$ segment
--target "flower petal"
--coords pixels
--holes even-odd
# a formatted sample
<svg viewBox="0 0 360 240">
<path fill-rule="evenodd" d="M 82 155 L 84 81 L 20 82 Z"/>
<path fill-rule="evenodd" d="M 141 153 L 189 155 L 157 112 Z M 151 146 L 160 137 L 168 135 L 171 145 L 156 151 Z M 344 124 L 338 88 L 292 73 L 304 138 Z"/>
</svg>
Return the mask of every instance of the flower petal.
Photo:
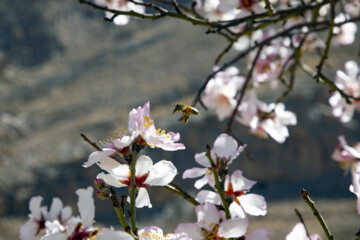
<svg viewBox="0 0 360 240">
<path fill-rule="evenodd" d="M 136 199 L 136 206 L 137 208 L 141 208 L 145 206 L 149 206 L 147 207 L 152 208 L 152 204 L 151 206 L 149 195 L 146 189 L 144 188 L 140 188 L 138 194 L 137 198 Z"/>
<path fill-rule="evenodd" d="M 204 238 L 204 237 L 200 228 L 196 223 L 180 223 L 175 230 L 175 233 L 180 233 L 184 232 L 188 234 L 192 240 L 203 240 Z"/>
<path fill-rule="evenodd" d="M 267 207 L 266 202 L 263 196 L 255 194 L 246 194 L 238 198 L 240 201 L 241 205 L 245 211 L 247 213 L 251 215 L 256 216 L 262 215 L 262 216 L 266 215 L 267 211 L 266 209 Z"/>
<path fill-rule="evenodd" d="M 87 228 L 91 227 L 94 219 L 95 213 L 95 209 L 94 200 L 92 195 L 94 190 L 90 185 L 87 189 L 78 189 L 76 192 L 79 198 L 77 204 L 78 208 L 81 218 L 82 225 L 86 228 Z"/>
<path fill-rule="evenodd" d="M 108 148 L 106 148 L 101 151 L 98 151 L 94 152 L 91 154 L 90 155 L 87 162 L 84 162 L 82 166 L 86 168 L 87 168 L 93 165 L 93 164 L 101 162 L 102 159 L 111 155 L 116 152 L 115 151 L 115 150 Z"/>
<path fill-rule="evenodd" d="M 247 219 L 243 219 L 235 218 L 236 219 L 232 219 L 226 220 L 220 223 L 218 233 L 219 236 L 226 238 L 237 238 L 242 236 L 246 233 L 248 225 L 248 221 Z"/>
<path fill-rule="evenodd" d="M 147 184 L 155 186 L 163 186 L 169 183 L 173 180 L 177 173 L 177 169 L 176 168 L 170 161 L 163 160 L 153 165 L 150 169 L 150 173 L 148 177 L 145 182 Z"/>
</svg>

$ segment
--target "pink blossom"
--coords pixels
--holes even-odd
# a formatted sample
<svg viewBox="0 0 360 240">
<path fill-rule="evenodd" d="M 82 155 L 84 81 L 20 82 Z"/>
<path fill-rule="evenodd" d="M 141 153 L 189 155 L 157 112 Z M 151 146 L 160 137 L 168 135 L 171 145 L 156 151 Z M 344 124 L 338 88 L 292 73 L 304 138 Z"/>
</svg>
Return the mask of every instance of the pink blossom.
<svg viewBox="0 0 360 240">
<path fill-rule="evenodd" d="M 268 135 L 278 142 L 282 144 L 289 135 L 286 125 L 296 125 L 297 122 L 295 113 L 289 111 L 285 111 L 285 106 L 281 103 L 272 103 L 268 105 L 265 103 L 257 99 L 256 93 L 253 89 L 247 93 L 247 100 L 239 107 L 240 115 L 237 119 L 239 122 L 247 126 L 250 126 L 250 132 L 261 137 L 266 138 L 268 137 Z"/>
<path fill-rule="evenodd" d="M 354 147 L 350 147 L 347 143 L 344 136 L 339 136 L 338 138 L 340 143 L 337 145 L 332 155 L 332 158 L 336 161 L 340 162 L 341 165 L 340 165 L 342 169 L 347 170 L 347 169 L 351 169 L 356 162 L 360 160 L 360 143 L 359 143 Z"/>
<path fill-rule="evenodd" d="M 244 148 L 244 146 L 240 146 L 234 138 L 229 135 L 225 134 L 220 134 L 215 141 L 212 149 L 211 150 L 211 156 L 217 168 L 226 168 L 240 153 Z M 195 188 L 199 189 L 203 187 L 204 185 L 208 183 L 212 186 L 214 186 L 214 178 L 211 170 L 211 166 L 208 158 L 207 157 L 205 152 L 201 153 L 197 153 L 195 156 L 195 161 L 205 168 L 193 168 L 186 170 L 183 174 L 183 178 L 196 178 L 202 176 L 202 178 L 195 182 Z"/>
<path fill-rule="evenodd" d="M 353 97 L 358 98 L 360 97 L 360 82 L 359 69 L 358 64 L 354 61 L 348 61 L 345 65 L 345 72 L 338 70 L 336 73 L 336 77 L 335 82 L 336 86 L 340 89 L 346 94 Z M 341 122 L 349 122 L 352 118 L 355 110 L 360 110 L 360 100 L 349 100 L 352 102 L 348 103 L 344 100 L 339 92 L 336 92 L 330 97 L 329 102 L 332 107 L 332 112 L 335 117 L 340 117 Z"/>
<path fill-rule="evenodd" d="M 121 11 L 126 12 L 136 12 L 142 14 L 146 11 L 145 10 L 144 6 L 125 0 L 95 0 L 95 3 L 101 6 L 105 6 L 110 9 L 113 10 Z M 130 16 L 124 15 L 117 15 L 113 20 L 113 22 L 117 25 L 125 25 L 129 22 L 130 18 Z M 105 12 L 107 18 L 112 18 L 115 14 L 109 11 Z M 138 0 L 138 2 L 142 3 L 142 1 Z"/>
<path fill-rule="evenodd" d="M 23 225 L 21 226 L 20 231 L 20 240 L 33 240 L 41 231 L 46 229 L 45 223 L 48 221 L 52 221 L 57 220 L 61 224 L 65 224 L 70 219 L 72 210 L 68 206 L 64 208 L 62 202 L 59 198 L 53 198 L 52 204 L 48 212 L 47 207 L 40 205 L 43 199 L 40 195 L 35 197 L 32 197 L 29 203 L 29 208 L 31 213 L 29 216 L 30 219 Z"/>
<path fill-rule="evenodd" d="M 215 239 L 232 238 L 237 238 L 243 236 L 246 232 L 248 225 L 248 220 L 246 219 L 234 218 L 236 219 L 227 219 L 223 216 L 225 215 L 223 211 L 218 211 L 215 205 L 210 203 L 206 203 L 203 205 L 199 205 L 196 207 L 197 223 L 182 223 L 178 225 L 175 231 L 176 233 L 183 232 L 187 233 L 193 240 Z"/>
<path fill-rule="evenodd" d="M 148 193 L 145 188 L 151 186 L 162 186 L 166 185 L 171 182 L 177 173 L 177 170 L 173 164 L 169 161 L 163 160 L 153 165 L 153 163 L 150 157 L 143 155 L 141 155 L 137 160 L 135 165 L 136 171 L 135 183 L 138 190 L 138 194 L 136 200 L 136 207 L 141 208 L 145 206 L 152 207 Z M 130 187 L 130 178 L 131 178 L 129 166 L 126 164 L 121 164 L 116 161 L 112 159 L 108 159 L 100 163 L 99 166 L 110 174 L 100 173 L 97 176 L 97 178 L 103 179 L 106 183 L 112 186 L 120 188 L 121 187 Z"/>
<path fill-rule="evenodd" d="M 204 94 L 202 100 L 207 108 L 215 110 L 219 120 L 221 121 L 230 116 L 236 105 L 237 100 L 235 98 L 238 91 L 242 86 L 245 80 L 243 77 L 239 76 L 239 70 L 235 67 L 229 67 L 224 71 L 217 73 L 208 83 L 205 89 Z M 213 68 L 215 72 L 218 68 Z"/>
<path fill-rule="evenodd" d="M 150 117 L 150 103 L 148 102 L 141 107 L 140 105 L 137 109 L 133 109 L 129 114 L 129 118 L 128 127 L 117 132 L 116 136 L 110 137 L 108 140 L 100 142 L 106 147 L 100 151 L 96 151 L 90 154 L 88 161 L 83 164 L 84 167 L 89 167 L 96 163 L 97 164 L 110 156 L 117 154 L 121 156 L 131 153 L 131 149 L 130 146 L 135 142 L 141 148 L 148 146 L 152 148 L 161 148 L 167 151 L 173 151 L 185 149 L 185 146 L 181 143 L 177 143 L 180 139 L 180 134 L 171 132 L 166 133 L 164 130 L 156 129 L 153 121 Z"/>
<path fill-rule="evenodd" d="M 241 170 L 237 170 L 231 175 L 231 179 L 227 174 L 224 186 L 225 194 L 226 197 L 232 200 L 229 208 L 232 218 L 246 218 L 247 214 L 255 216 L 262 216 L 266 215 L 267 211 L 267 205 L 265 199 L 260 195 L 251 193 L 247 193 L 256 182 L 246 179 L 242 174 Z M 209 202 L 220 205 L 221 203 L 220 197 L 216 193 L 209 191 L 206 190 L 199 192 L 196 199 L 201 203 Z"/>
<path fill-rule="evenodd" d="M 305 227 L 302 223 L 297 223 L 292 230 L 286 237 L 286 240 L 317 240 L 321 240 L 321 238 L 317 233 L 310 235 L 310 239 L 309 238 L 307 235 L 307 233 Z"/>
<path fill-rule="evenodd" d="M 139 238 L 142 240 L 191 240 L 187 233 L 182 233 L 184 232 L 179 233 L 175 233 L 163 234 L 163 230 L 158 227 L 154 226 L 149 226 L 151 227 L 146 227 L 140 230 L 139 231 Z"/>
</svg>

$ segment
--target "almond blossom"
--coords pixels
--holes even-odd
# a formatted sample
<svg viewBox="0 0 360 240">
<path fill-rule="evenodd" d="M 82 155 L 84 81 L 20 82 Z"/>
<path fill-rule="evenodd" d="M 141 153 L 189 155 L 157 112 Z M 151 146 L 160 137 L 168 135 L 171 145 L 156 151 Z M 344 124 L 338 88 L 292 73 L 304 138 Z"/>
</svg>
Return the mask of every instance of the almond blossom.
<svg viewBox="0 0 360 240">
<path fill-rule="evenodd" d="M 52 222 L 48 220 L 45 225 L 47 227 L 45 236 L 40 239 L 42 240 L 53 240 L 82 239 L 84 240 L 89 239 L 93 239 L 97 236 L 98 230 L 92 226 L 95 214 L 95 207 L 93 197 L 93 187 L 89 187 L 86 189 L 78 189 L 76 192 L 79 198 L 77 204 L 80 216 L 73 217 L 63 226 L 56 220 Z"/>
<path fill-rule="evenodd" d="M 125 232 L 121 231 L 115 231 L 113 227 L 109 227 L 111 228 L 103 228 L 101 232 L 101 235 L 96 238 L 98 240 L 133 240 L 133 237 L 129 234 Z"/>
<path fill-rule="evenodd" d="M 220 121 L 224 120 L 226 117 L 230 116 L 236 105 L 237 100 L 235 98 L 239 89 L 241 88 L 245 80 L 243 76 L 239 76 L 239 70 L 235 67 L 230 67 L 223 71 L 219 72 L 210 80 L 206 86 L 202 100 L 206 107 L 215 111 Z M 218 67 L 214 67 L 214 71 L 216 71 Z"/>
<path fill-rule="evenodd" d="M 360 143 L 359 143 L 354 147 L 350 147 L 347 143 L 344 136 L 339 136 L 338 139 L 340 143 L 337 145 L 332 155 L 332 157 L 334 160 L 339 162 L 342 169 L 344 170 L 348 170 L 352 168 L 356 162 L 360 161 Z"/>
<path fill-rule="evenodd" d="M 333 31 L 336 35 L 334 38 L 334 42 L 335 44 L 344 45 L 348 45 L 353 43 L 355 39 L 355 37 L 357 30 L 357 26 L 356 24 L 352 22 L 348 22 L 337 27 L 334 27 Z M 347 17 L 349 17 L 342 13 L 341 13 L 334 19 L 335 23 L 340 23 L 346 21 Z"/>
<path fill-rule="evenodd" d="M 88 161 L 83 164 L 83 167 L 89 167 L 96 163 L 100 162 L 105 158 L 117 154 L 121 156 L 131 153 L 131 145 L 136 143 L 140 149 L 149 146 L 152 148 L 161 148 L 167 151 L 173 151 L 185 149 L 185 146 L 181 143 L 177 143 L 180 139 L 180 134 L 171 132 L 166 133 L 164 130 L 156 129 L 153 121 L 150 117 L 150 103 L 148 102 L 144 104 L 144 105 L 132 110 L 129 114 L 129 118 L 128 127 L 117 132 L 116 136 L 112 137 L 105 141 L 100 142 L 106 147 L 100 151 L 96 151 L 90 154 Z"/>
<path fill-rule="evenodd" d="M 143 5 L 136 4 L 127 0 L 95 0 L 95 3 L 101 6 L 104 6 L 112 10 L 114 10 L 126 12 L 135 12 L 141 14 L 145 13 L 145 9 Z M 105 13 L 106 17 L 110 19 L 114 17 L 113 20 L 114 24 L 119 25 L 125 25 L 129 22 L 130 18 L 130 16 L 124 15 L 120 15 L 114 16 L 114 13 L 110 12 L 111 11 L 106 11 Z M 140 0 L 137 2 L 142 3 L 142 1 Z"/>
<path fill-rule="evenodd" d="M 345 63 L 345 72 L 338 70 L 336 73 L 335 85 L 347 95 L 357 98 L 360 98 L 360 83 L 359 68 L 358 64 L 354 61 L 349 61 Z M 330 97 L 329 102 L 332 107 L 332 112 L 335 117 L 339 117 L 342 122 L 348 122 L 352 119 L 355 110 L 360 110 L 360 100 L 350 100 L 350 103 L 346 102 L 339 92 L 336 92 Z"/>
<path fill-rule="evenodd" d="M 239 107 L 240 116 L 235 119 L 246 126 L 250 126 L 250 132 L 263 138 L 268 138 L 268 135 L 278 142 L 282 144 L 289 135 L 286 125 L 296 125 L 297 121 L 296 116 L 293 112 L 285 111 L 285 106 L 281 103 L 275 103 L 267 104 L 259 100 L 258 99 L 254 90 L 248 92 L 246 101 Z"/>
<path fill-rule="evenodd" d="M 203 205 L 199 205 L 196 207 L 197 223 L 183 223 L 179 224 L 175 230 L 176 233 L 184 232 L 188 234 L 193 240 L 217 239 L 232 238 L 238 238 L 242 236 L 246 233 L 248 225 L 248 220 L 246 219 L 234 218 L 236 219 L 226 219 L 224 211 L 218 211 L 215 205 L 210 203 L 206 203 Z"/>
<path fill-rule="evenodd" d="M 145 188 L 151 186 L 162 186 L 166 185 L 171 182 L 177 173 L 176 167 L 169 161 L 163 160 L 153 165 L 151 158 L 145 155 L 142 155 L 137 159 L 135 167 L 136 169 L 135 185 L 138 191 L 138 194 L 136 198 L 136 207 L 141 208 L 145 206 L 152 207 L 148 193 Z M 118 188 L 123 187 L 130 187 L 130 179 L 131 177 L 130 172 L 129 165 L 125 164 L 121 164 L 111 158 L 107 158 L 105 162 L 105 160 L 101 163 L 99 165 L 102 169 L 107 171 L 110 174 L 100 173 L 97 176 L 98 179 L 103 179 L 107 184 Z"/>
<path fill-rule="evenodd" d="M 139 231 L 139 238 L 142 240 L 191 240 L 187 233 L 182 233 L 184 232 L 179 233 L 175 233 L 163 234 L 163 230 L 161 228 L 154 226 L 149 226 L 151 227 L 146 227 L 140 230 Z"/>
<path fill-rule="evenodd" d="M 309 239 L 304 224 L 299 222 L 299 223 L 296 224 L 290 233 L 286 236 L 286 240 L 321 240 L 321 237 L 317 234 L 311 234 Z"/>
<path fill-rule="evenodd" d="M 29 208 L 31 213 L 29 216 L 30 219 L 23 225 L 21 226 L 20 231 L 20 240 L 30 240 L 35 239 L 35 236 L 39 234 L 41 231 L 46 229 L 45 223 L 48 221 L 52 221 L 56 220 L 61 224 L 65 224 L 71 217 L 72 209 L 68 206 L 63 208 L 62 201 L 58 198 L 54 198 L 51 206 L 49 212 L 46 207 L 40 205 L 43 199 L 40 195 L 35 197 L 32 197 L 29 203 Z"/>
<path fill-rule="evenodd" d="M 243 150 L 245 146 L 239 146 L 238 142 L 234 138 L 229 135 L 223 133 L 219 135 L 215 141 L 210 153 L 213 160 L 217 168 L 220 169 L 227 168 L 227 167 Z M 210 186 L 214 186 L 214 179 L 211 168 L 211 165 L 206 155 L 206 152 L 205 152 L 195 154 L 195 161 L 205 168 L 197 168 L 197 167 L 186 170 L 183 174 L 183 179 L 190 178 L 196 178 L 202 176 L 202 178 L 195 182 L 195 188 L 199 189 L 203 187 L 205 184 L 209 183 Z"/>
<path fill-rule="evenodd" d="M 266 215 L 267 211 L 266 209 L 267 207 L 265 199 L 261 195 L 249 193 L 247 193 L 256 182 L 246 179 L 242 174 L 241 170 L 236 170 L 231 176 L 227 175 L 225 181 L 224 188 L 225 196 L 232 201 L 229 208 L 232 218 L 247 218 L 246 214 L 255 216 Z M 210 191 L 205 190 L 200 192 L 197 196 L 196 200 L 201 203 L 210 202 L 216 204 L 221 204 L 221 200 L 218 194 Z"/>
</svg>

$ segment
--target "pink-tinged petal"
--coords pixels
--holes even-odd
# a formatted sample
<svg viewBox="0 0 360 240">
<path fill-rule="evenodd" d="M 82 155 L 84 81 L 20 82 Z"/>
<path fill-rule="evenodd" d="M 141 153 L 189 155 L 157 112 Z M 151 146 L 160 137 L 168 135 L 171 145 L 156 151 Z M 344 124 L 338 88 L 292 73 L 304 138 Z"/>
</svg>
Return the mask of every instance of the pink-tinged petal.
<svg viewBox="0 0 360 240">
<path fill-rule="evenodd" d="M 219 205 L 221 202 L 220 196 L 216 193 L 208 190 L 202 190 L 204 191 L 200 191 L 196 197 L 196 199 L 199 203 L 204 204 L 206 202 L 207 202 Z"/>
<path fill-rule="evenodd" d="M 199 153 L 195 154 L 195 161 L 199 164 L 204 167 L 210 167 L 210 163 L 208 158 L 207 157 L 205 152 L 201 152 L 203 153 Z"/>
<path fill-rule="evenodd" d="M 188 169 L 185 171 L 184 172 L 182 177 L 184 178 L 182 179 L 191 178 L 196 178 L 201 176 L 205 174 L 208 170 L 205 168 L 190 168 L 192 169 Z"/>
<path fill-rule="evenodd" d="M 214 143 L 214 147 L 213 148 L 217 156 L 228 159 L 238 150 L 238 144 L 236 140 L 234 138 L 227 134 L 223 133 L 218 136 Z"/>
<path fill-rule="evenodd" d="M 112 226 L 110 229 L 106 228 L 103 228 L 101 232 L 101 235 L 95 239 L 102 240 L 131 240 L 133 239 L 131 235 L 125 232 L 121 231 L 114 231 L 114 229 Z"/>
<path fill-rule="evenodd" d="M 136 176 L 141 176 L 148 173 L 153 164 L 151 158 L 145 155 L 141 155 L 136 161 L 136 167 L 135 165 L 136 171 Z"/>
<path fill-rule="evenodd" d="M 181 150 L 185 149 L 185 145 L 181 143 L 168 142 L 166 143 L 161 142 L 156 146 L 166 151 L 174 151 Z"/>
<path fill-rule="evenodd" d="M 204 228 L 208 231 L 212 231 L 213 227 L 217 224 L 219 223 L 220 219 L 219 213 L 215 205 L 210 203 L 206 203 L 202 205 L 198 205 L 196 208 L 197 220 L 197 224 L 198 224 L 200 228 Z"/>
<path fill-rule="evenodd" d="M 351 79 L 356 80 L 358 79 L 359 72 L 359 68 L 357 63 L 354 61 L 347 61 L 345 64 L 345 68 L 348 75 Z"/>
<path fill-rule="evenodd" d="M 41 209 L 41 203 L 43 199 L 41 196 L 31 197 L 29 204 L 29 208 L 33 218 L 40 220 L 42 216 Z"/>
<path fill-rule="evenodd" d="M 204 235 L 203 235 L 201 230 L 199 226 L 195 223 L 180 223 L 175 230 L 175 233 L 180 233 L 184 232 L 188 234 L 192 240 L 204 240 Z"/>
<path fill-rule="evenodd" d="M 232 218 L 241 218 L 243 219 L 247 217 L 247 216 L 244 210 L 238 203 L 234 202 L 232 202 L 229 207 L 230 215 L 231 213 Z"/>
<path fill-rule="evenodd" d="M 129 170 L 129 168 L 127 164 L 121 164 L 116 160 L 112 158 L 108 157 L 104 157 L 101 162 L 97 163 L 98 166 L 103 170 L 104 170 L 113 175 L 120 176 L 121 176 L 123 177 L 124 173 L 126 177 Z"/>
<path fill-rule="evenodd" d="M 35 238 L 35 236 L 39 229 L 39 227 L 38 223 L 33 220 L 34 219 L 29 219 L 26 223 L 21 226 L 20 231 L 20 240 L 34 240 Z"/>
<path fill-rule="evenodd" d="M 303 224 L 301 223 L 297 223 L 293 228 L 291 232 L 286 236 L 286 240 L 305 240 L 307 239 L 306 230 Z"/>
<path fill-rule="evenodd" d="M 266 209 L 267 207 L 266 202 L 263 196 L 255 194 L 246 194 L 238 198 L 240 201 L 241 205 L 245 211 L 247 213 L 251 215 L 256 216 L 262 215 L 262 216 L 266 215 L 267 211 Z"/>
<path fill-rule="evenodd" d="M 206 176 L 204 176 L 195 182 L 194 187 L 197 189 L 201 189 L 204 185 L 208 183 L 208 176 L 204 175 Z"/>
<path fill-rule="evenodd" d="M 153 165 L 150 169 L 150 173 L 148 177 L 145 182 L 147 184 L 155 186 L 162 186 L 166 185 L 172 181 L 176 175 L 177 171 L 176 167 L 169 161 L 163 160 Z"/>
<path fill-rule="evenodd" d="M 86 228 L 87 228 L 91 227 L 95 216 L 95 207 L 93 197 L 93 188 L 91 187 L 86 188 L 88 189 L 79 189 L 75 192 L 78 196 L 78 200 L 77 204 L 81 219 L 82 225 Z"/>
<path fill-rule="evenodd" d="M 147 207 L 152 208 L 152 204 L 151 206 L 149 195 L 146 189 L 144 188 L 140 188 L 139 191 L 138 195 L 136 199 L 136 206 L 137 208 L 141 208 L 145 206 L 149 206 Z"/>
<path fill-rule="evenodd" d="M 240 170 L 235 170 L 231 176 L 231 182 L 233 186 L 234 191 L 239 191 L 251 189 L 252 186 L 256 184 L 256 181 L 253 181 L 248 179 L 244 177 L 243 178 L 242 171 Z"/>
<path fill-rule="evenodd" d="M 174 234 L 170 233 L 171 234 L 167 234 L 164 236 L 164 240 L 192 240 L 187 233 L 178 233 Z"/>
<path fill-rule="evenodd" d="M 84 162 L 82 166 L 86 168 L 87 168 L 93 165 L 93 164 L 101 162 L 103 158 L 105 158 L 115 153 L 115 150 L 107 148 L 106 148 L 102 150 L 104 151 L 98 151 L 94 152 L 91 154 L 90 155 L 87 162 Z"/>
<path fill-rule="evenodd" d="M 50 234 L 41 238 L 41 240 L 67 240 L 68 238 L 68 237 L 65 233 L 57 232 L 56 233 Z"/>
<path fill-rule="evenodd" d="M 224 221 L 220 223 L 218 233 L 219 236 L 226 238 L 237 238 L 242 236 L 246 233 L 248 226 L 248 220 L 246 219 L 242 219 L 237 218 L 233 219 L 225 220 Z"/>
<path fill-rule="evenodd" d="M 49 211 L 47 215 L 46 213 L 45 219 L 51 221 L 57 219 L 63 207 L 63 205 L 62 201 L 58 198 L 53 198 L 51 206 Z"/>
<path fill-rule="evenodd" d="M 109 174 L 101 173 L 99 173 L 96 178 L 99 179 L 103 179 L 107 184 L 118 188 L 126 186 L 126 185 L 119 182 L 116 178 Z"/>
<path fill-rule="evenodd" d="M 267 228 L 261 227 L 263 228 L 259 228 L 252 231 L 246 236 L 246 240 L 270 240 L 270 232 Z"/>
</svg>

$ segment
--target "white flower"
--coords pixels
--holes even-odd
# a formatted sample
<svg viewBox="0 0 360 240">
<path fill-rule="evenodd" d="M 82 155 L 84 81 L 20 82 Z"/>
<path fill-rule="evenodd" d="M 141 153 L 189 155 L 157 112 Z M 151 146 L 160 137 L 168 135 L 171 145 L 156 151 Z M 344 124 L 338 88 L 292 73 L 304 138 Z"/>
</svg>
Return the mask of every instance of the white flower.
<svg viewBox="0 0 360 240">
<path fill-rule="evenodd" d="M 207 108 L 215 110 L 219 120 L 222 121 L 227 117 L 231 115 L 232 111 L 235 109 L 237 101 L 235 98 L 236 94 L 243 84 L 245 80 L 244 77 L 238 75 L 240 71 L 235 67 L 228 67 L 225 71 L 219 72 L 209 81 L 204 91 L 204 96 L 201 98 Z M 214 67 L 214 71 L 218 70 Z"/>
<path fill-rule="evenodd" d="M 262 101 L 258 100 L 256 94 L 254 90 L 250 90 L 247 95 L 247 99 L 239 108 L 240 116 L 236 118 L 239 122 L 247 126 L 250 126 L 250 132 L 267 139 L 268 135 L 278 142 L 282 144 L 289 135 L 286 125 L 296 125 L 297 122 L 295 113 L 289 111 L 285 111 L 285 106 L 281 103 L 272 103 L 268 105 Z"/>
<path fill-rule="evenodd" d="M 321 240 L 321 238 L 318 234 L 314 234 L 310 235 L 310 239 L 309 238 L 307 235 L 306 230 L 303 224 L 301 223 L 297 223 L 292 230 L 286 237 L 286 240 L 317 240 Z"/>
<path fill-rule="evenodd" d="M 360 82 L 359 69 L 358 64 L 354 61 L 348 61 L 345 65 L 345 72 L 338 70 L 336 73 L 336 77 L 335 82 L 336 86 L 340 89 L 345 93 L 356 98 L 360 98 Z M 343 98 L 339 92 L 336 92 L 330 97 L 329 102 L 332 107 L 332 112 L 335 117 L 340 117 L 341 122 L 349 122 L 352 118 L 355 110 L 360 110 L 360 101 L 353 100 L 349 103 Z"/>
<path fill-rule="evenodd" d="M 146 11 L 145 10 L 144 6 L 137 4 L 134 3 L 127 0 L 95 0 L 95 3 L 102 6 L 105 6 L 110 9 L 113 10 L 128 12 L 132 12 L 130 11 L 136 12 L 142 14 Z M 129 22 L 130 18 L 130 16 L 124 15 L 117 15 L 113 20 L 113 22 L 117 25 L 125 25 Z M 112 12 L 106 11 L 105 13 L 107 18 L 112 18 L 114 14 Z M 142 1 L 138 0 L 138 2 L 142 3 Z"/>
<path fill-rule="evenodd" d="M 223 216 L 225 215 L 223 211 L 218 211 L 215 205 L 210 203 L 206 203 L 203 205 L 199 205 L 196 207 L 197 223 L 182 223 L 178 225 L 175 231 L 176 233 L 183 232 L 187 233 L 193 240 L 217 239 L 230 238 L 239 238 L 245 234 L 248 226 L 248 220 L 246 219 L 234 218 L 236 219 L 227 219 Z"/>
<path fill-rule="evenodd" d="M 20 240 L 33 240 L 38 233 L 46 228 L 45 223 L 48 221 L 52 221 L 56 220 L 60 222 L 60 224 L 65 224 L 70 219 L 71 215 L 71 208 L 68 206 L 64 208 L 61 200 L 57 198 L 53 198 L 52 204 L 48 212 L 47 207 L 41 207 L 41 203 L 43 199 L 41 196 L 32 197 L 29 203 L 29 208 L 31 213 L 29 216 L 30 219 L 23 225 L 21 226 L 20 231 Z"/>
<path fill-rule="evenodd" d="M 136 161 L 136 166 L 135 164 L 136 172 L 136 181 L 135 185 L 138 190 L 138 194 L 136 200 L 136 207 L 141 208 L 145 206 L 152 207 L 148 193 L 145 188 L 149 186 L 162 186 L 166 185 L 171 182 L 177 173 L 176 167 L 169 161 L 163 160 L 159 162 L 154 165 L 149 156 L 141 155 Z M 121 187 L 130 187 L 130 170 L 128 164 L 121 164 L 116 161 L 112 159 L 108 159 L 98 166 L 105 170 L 110 174 L 101 173 L 97 175 L 97 178 L 103 179 L 106 183 L 112 186 L 120 188 Z"/>
<path fill-rule="evenodd" d="M 360 143 L 359 143 L 354 147 L 350 147 L 347 143 L 344 136 L 339 136 L 338 139 L 340 143 L 337 145 L 332 155 L 332 158 L 336 161 L 340 162 L 340 165 L 342 169 L 346 170 L 351 169 L 356 162 L 360 160 Z"/>
<path fill-rule="evenodd" d="M 333 38 L 335 43 L 341 45 L 348 45 L 353 43 L 355 39 L 356 31 L 357 33 L 357 28 L 356 24 L 352 22 L 348 22 L 338 27 L 334 27 L 333 29 L 333 33 L 337 35 Z M 342 13 L 341 13 L 334 19 L 335 23 L 340 23 L 345 21 L 347 17 L 347 16 Z"/>
<path fill-rule="evenodd" d="M 229 135 L 225 134 L 220 134 L 215 141 L 212 149 L 211 150 L 211 156 L 217 168 L 226 168 L 230 164 L 231 164 L 234 159 L 237 158 L 240 153 L 244 148 L 244 146 L 240 146 L 234 138 Z M 183 174 L 183 178 L 196 178 L 202 176 L 202 178 L 195 182 L 195 188 L 199 189 L 203 187 L 204 185 L 208 183 L 212 186 L 214 186 L 214 178 L 211 170 L 211 166 L 208 158 L 207 157 L 205 152 L 201 153 L 197 153 L 195 156 L 195 161 L 201 165 L 206 168 L 193 168 L 186 170 Z"/>
<path fill-rule="evenodd" d="M 146 102 L 143 107 L 139 106 L 137 109 L 133 109 L 129 114 L 128 128 L 118 131 L 115 137 L 111 137 L 106 141 L 100 142 L 107 147 L 102 149 L 102 151 L 96 151 L 90 154 L 88 161 L 83 164 L 83 167 L 89 167 L 96 163 L 98 164 L 105 159 L 106 159 L 115 154 L 119 154 L 121 156 L 131 153 L 130 145 L 131 145 L 136 141 L 140 148 L 147 146 L 161 148 L 167 151 L 173 151 L 185 149 L 185 146 L 181 143 L 177 143 L 180 139 L 180 134 L 171 132 L 166 133 L 164 130 L 156 129 L 153 121 L 150 117 L 150 103 Z"/>
<path fill-rule="evenodd" d="M 247 193 L 256 182 L 249 180 L 242 176 L 242 172 L 240 170 L 236 170 L 231 176 L 231 179 L 227 174 L 224 186 L 225 194 L 226 197 L 231 199 L 232 201 L 229 208 L 232 218 L 247 218 L 246 214 L 257 216 L 262 216 L 266 215 L 267 211 L 266 209 L 267 207 L 265 199 L 261 195 L 249 193 Z M 221 201 L 220 197 L 216 193 L 209 191 L 205 190 L 200 192 L 197 196 L 196 200 L 202 203 L 208 202 L 220 205 Z"/>
<path fill-rule="evenodd" d="M 191 238 L 185 233 L 177 233 L 163 234 L 163 230 L 155 226 L 149 226 L 151 227 L 146 227 L 140 230 L 139 231 L 139 238 L 142 240 L 191 240 Z"/>
</svg>

